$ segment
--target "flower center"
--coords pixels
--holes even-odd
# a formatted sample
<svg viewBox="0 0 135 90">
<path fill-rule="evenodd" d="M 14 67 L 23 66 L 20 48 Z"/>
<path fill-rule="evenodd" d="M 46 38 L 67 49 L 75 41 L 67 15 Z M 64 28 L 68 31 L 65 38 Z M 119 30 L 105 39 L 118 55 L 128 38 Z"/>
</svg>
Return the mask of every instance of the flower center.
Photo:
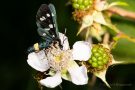
<svg viewBox="0 0 135 90">
<path fill-rule="evenodd" d="M 67 51 L 62 50 L 58 47 L 51 46 L 47 51 L 46 49 L 47 60 L 48 58 L 49 64 L 52 70 L 57 72 L 57 71 L 61 72 L 63 70 L 67 69 L 68 65 L 68 63 L 71 59 L 71 50 L 65 50 Z"/>
<path fill-rule="evenodd" d="M 56 62 L 60 62 L 62 59 L 64 54 L 62 53 L 58 54 L 60 55 L 55 56 L 55 60 Z"/>
</svg>

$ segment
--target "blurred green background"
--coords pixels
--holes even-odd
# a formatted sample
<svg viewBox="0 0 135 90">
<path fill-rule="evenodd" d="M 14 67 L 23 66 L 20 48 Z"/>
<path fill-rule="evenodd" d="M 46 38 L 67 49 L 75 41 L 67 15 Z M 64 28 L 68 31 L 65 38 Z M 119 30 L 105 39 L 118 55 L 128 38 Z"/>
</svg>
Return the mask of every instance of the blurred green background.
<svg viewBox="0 0 135 90">
<path fill-rule="evenodd" d="M 35 21 L 35 16 L 38 9 L 41 4 L 46 3 L 52 3 L 55 5 L 57 12 L 57 19 L 59 27 L 60 32 L 64 32 L 65 28 L 67 28 L 67 33 L 65 34 L 69 37 L 70 45 L 72 45 L 75 41 L 79 40 L 83 40 L 82 39 L 76 36 L 75 37 L 78 28 L 78 24 L 73 20 L 71 12 L 73 7 L 69 6 L 65 6 L 68 0 L 5 0 L 1 0 L 0 3 L 0 23 L 1 21 L 0 28 L 0 40 L 1 44 L 0 49 L 1 47 L 0 62 L 0 90 L 40 90 L 36 81 L 33 77 L 35 72 L 26 62 L 27 58 L 27 48 L 35 43 L 40 40 L 40 38 L 37 33 L 36 29 L 37 29 Z M 108 82 L 111 86 L 111 90 L 135 90 L 135 64 L 130 64 L 128 65 L 121 65 L 111 66 L 107 72 L 107 73 L 106 77 Z M 132 43 L 126 40 L 121 39 L 123 40 L 120 40 L 115 50 L 113 50 L 114 57 L 116 60 L 123 61 L 135 61 L 135 43 Z M 62 86 L 63 90 L 109 90 L 101 80 L 97 78 L 97 79 L 94 86 L 92 88 L 88 85 L 81 86 L 77 86 L 67 81 L 63 81 Z M 131 36 L 135 37 L 135 21 L 130 21 L 116 16 L 112 18 L 113 23 L 121 30 Z M 126 9 L 127 10 L 134 11 L 135 13 L 135 0 L 115 0 L 116 1 L 124 1 L 128 3 L 130 5 L 127 7 L 121 7 Z M 44 88 L 44 90 L 60 90 L 60 87 L 56 87 L 58 88 L 52 89 Z M 115 1 L 113 0 L 109 0 L 110 2 Z"/>
</svg>

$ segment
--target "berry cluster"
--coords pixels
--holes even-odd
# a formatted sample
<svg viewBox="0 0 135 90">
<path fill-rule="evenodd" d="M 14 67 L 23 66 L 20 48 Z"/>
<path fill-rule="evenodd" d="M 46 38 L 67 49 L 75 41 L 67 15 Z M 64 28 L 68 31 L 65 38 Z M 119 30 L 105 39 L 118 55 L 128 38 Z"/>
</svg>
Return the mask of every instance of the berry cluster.
<svg viewBox="0 0 135 90">
<path fill-rule="evenodd" d="M 88 9 L 92 3 L 92 0 L 72 0 L 72 4 L 73 8 L 81 10 Z"/>
<path fill-rule="evenodd" d="M 104 70 L 107 66 L 108 68 L 108 65 L 111 59 L 111 57 L 110 53 L 108 49 L 103 47 L 102 45 L 94 45 L 92 49 L 92 55 L 88 62 L 89 62 L 91 69 L 93 69 L 95 72 L 95 70 L 98 71 Z"/>
</svg>

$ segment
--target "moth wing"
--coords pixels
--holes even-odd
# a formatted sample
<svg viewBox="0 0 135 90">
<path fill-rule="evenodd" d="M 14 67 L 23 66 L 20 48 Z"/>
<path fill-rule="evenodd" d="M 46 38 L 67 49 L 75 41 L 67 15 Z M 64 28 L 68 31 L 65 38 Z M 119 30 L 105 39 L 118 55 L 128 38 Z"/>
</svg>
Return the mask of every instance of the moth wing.
<svg viewBox="0 0 135 90">
<path fill-rule="evenodd" d="M 56 28 L 54 26 L 54 20 L 52 19 L 54 19 L 52 15 L 52 12 L 50 8 L 47 4 L 42 4 L 39 9 L 36 16 L 37 24 L 38 28 L 42 28 L 43 29 L 38 29 L 38 33 L 41 33 L 38 35 L 43 36 L 44 36 L 46 34 L 49 36 L 53 38 L 53 37 L 57 37 L 56 30 Z M 44 35 L 40 35 L 43 34 L 44 34 Z M 46 33 L 47 32 L 49 33 Z"/>
</svg>

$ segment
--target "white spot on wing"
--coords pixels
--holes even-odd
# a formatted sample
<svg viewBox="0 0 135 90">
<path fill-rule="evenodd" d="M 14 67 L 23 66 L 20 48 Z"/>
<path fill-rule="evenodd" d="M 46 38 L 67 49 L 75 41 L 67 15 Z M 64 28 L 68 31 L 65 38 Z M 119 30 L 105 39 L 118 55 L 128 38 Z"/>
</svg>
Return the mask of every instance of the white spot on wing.
<svg viewBox="0 0 135 90">
<path fill-rule="evenodd" d="M 45 28 L 45 30 L 49 31 L 51 29 L 49 28 Z"/>
<path fill-rule="evenodd" d="M 53 12 L 52 15 L 53 16 L 54 16 Z"/>
<path fill-rule="evenodd" d="M 46 33 L 43 33 L 43 36 L 46 36 Z"/>
<path fill-rule="evenodd" d="M 50 14 L 47 13 L 46 16 L 49 17 L 50 17 Z"/>
<path fill-rule="evenodd" d="M 49 24 L 49 27 L 52 28 L 53 28 L 53 24 Z"/>
<path fill-rule="evenodd" d="M 40 19 L 40 21 L 44 21 L 46 19 L 43 15 Z"/>
</svg>

